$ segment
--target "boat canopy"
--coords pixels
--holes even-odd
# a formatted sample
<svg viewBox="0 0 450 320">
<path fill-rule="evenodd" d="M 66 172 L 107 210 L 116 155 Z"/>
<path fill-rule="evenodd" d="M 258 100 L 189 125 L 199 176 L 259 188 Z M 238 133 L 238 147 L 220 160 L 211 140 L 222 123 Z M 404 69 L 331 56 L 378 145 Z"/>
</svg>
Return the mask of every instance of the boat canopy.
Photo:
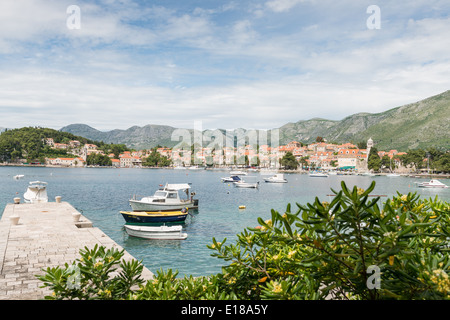
<svg viewBox="0 0 450 320">
<path fill-rule="evenodd" d="M 170 190 L 174 191 L 190 189 L 192 187 L 189 184 L 185 183 L 183 184 L 166 184 L 165 188 L 166 190 Z"/>
<path fill-rule="evenodd" d="M 47 185 L 47 182 L 37 181 L 32 181 L 28 183 L 31 185 L 35 184 L 42 185 Z"/>
</svg>

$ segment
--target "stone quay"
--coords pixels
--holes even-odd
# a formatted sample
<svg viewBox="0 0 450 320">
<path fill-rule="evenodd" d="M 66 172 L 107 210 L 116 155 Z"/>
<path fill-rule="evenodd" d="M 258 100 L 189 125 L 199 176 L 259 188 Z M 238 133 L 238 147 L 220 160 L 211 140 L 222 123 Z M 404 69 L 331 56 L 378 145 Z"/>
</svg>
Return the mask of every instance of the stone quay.
<svg viewBox="0 0 450 320">
<path fill-rule="evenodd" d="M 78 212 L 74 207 L 58 198 L 55 202 L 28 204 L 22 204 L 18 203 L 20 199 L 14 199 L 15 203 L 6 205 L 0 221 L 0 300 L 40 300 L 52 293 L 48 288 L 40 288 L 43 284 L 35 275 L 45 275 L 44 268 L 62 266 L 66 263 L 70 264 L 80 257 L 79 250 L 87 247 L 91 249 L 96 245 L 103 246 L 107 249 L 112 248 L 122 250 L 124 249 L 99 229 L 93 226 L 92 222 Z M 149 280 L 153 278 L 153 273 L 144 267 L 142 274 L 143 280 Z M 123 258 L 128 261 L 133 259 L 138 260 L 125 251 Z"/>
</svg>

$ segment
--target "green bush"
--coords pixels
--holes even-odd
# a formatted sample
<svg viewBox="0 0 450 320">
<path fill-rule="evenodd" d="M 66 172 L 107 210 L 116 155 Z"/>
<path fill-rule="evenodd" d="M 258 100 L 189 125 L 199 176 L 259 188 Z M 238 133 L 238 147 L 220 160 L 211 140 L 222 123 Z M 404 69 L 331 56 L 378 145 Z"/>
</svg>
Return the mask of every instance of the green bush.
<svg viewBox="0 0 450 320">
<path fill-rule="evenodd" d="M 119 277 L 110 279 L 109 273 L 119 261 L 120 253 L 99 248 L 82 251 L 82 258 L 69 267 L 47 269 L 47 274 L 39 278 L 54 291 L 54 295 L 48 298 L 57 299 L 165 299 L 215 300 L 224 299 L 258 300 L 263 299 L 363 299 L 450 299 L 449 259 L 450 241 L 450 205 L 436 198 L 422 201 L 415 193 L 398 194 L 382 204 L 370 195 L 375 186 L 375 182 L 366 190 L 355 187 L 351 190 L 342 182 L 342 191 L 333 191 L 335 195 L 331 203 L 321 202 L 317 197 L 314 202 L 303 205 L 298 204 L 295 211 L 288 205 L 284 213 L 271 210 L 271 219 L 265 221 L 258 219 L 260 226 L 256 228 L 248 228 L 238 235 L 235 243 L 227 245 L 225 239 L 220 242 L 213 238 L 209 248 L 213 251 L 212 255 L 227 262 L 221 273 L 210 276 L 177 278 L 178 272 L 159 270 L 153 279 L 144 283 L 139 276 L 143 266 L 139 262 L 121 263 L 122 272 Z M 79 285 L 73 288 L 74 270 L 76 266 L 80 272 Z M 109 261 L 99 267 L 99 261 Z"/>
</svg>

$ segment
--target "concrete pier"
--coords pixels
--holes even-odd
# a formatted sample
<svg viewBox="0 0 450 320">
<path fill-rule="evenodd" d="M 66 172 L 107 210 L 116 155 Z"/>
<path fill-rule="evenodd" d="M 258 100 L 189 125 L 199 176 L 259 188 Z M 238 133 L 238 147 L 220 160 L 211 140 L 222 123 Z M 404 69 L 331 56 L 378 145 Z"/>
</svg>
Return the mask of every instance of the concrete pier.
<svg viewBox="0 0 450 320">
<path fill-rule="evenodd" d="M 92 248 L 97 244 L 108 249 L 113 247 L 119 250 L 124 249 L 116 243 L 99 229 L 93 226 L 87 218 L 81 215 L 79 221 L 75 222 L 72 213 L 80 213 L 67 202 L 50 202 L 35 204 L 8 204 L 3 213 L 0 223 L 0 300 L 36 300 L 41 299 L 52 293 L 46 288 L 39 288 L 43 284 L 35 277 L 46 273 L 41 270 L 49 267 L 64 266 L 65 263 L 71 264 L 74 260 L 80 257 L 79 250 L 85 247 Z M 142 277 L 146 280 L 153 278 L 153 273 L 144 267 Z M 136 259 L 125 251 L 123 259 L 127 260 Z M 11 217 L 18 216 L 19 220 L 17 225 Z"/>
</svg>

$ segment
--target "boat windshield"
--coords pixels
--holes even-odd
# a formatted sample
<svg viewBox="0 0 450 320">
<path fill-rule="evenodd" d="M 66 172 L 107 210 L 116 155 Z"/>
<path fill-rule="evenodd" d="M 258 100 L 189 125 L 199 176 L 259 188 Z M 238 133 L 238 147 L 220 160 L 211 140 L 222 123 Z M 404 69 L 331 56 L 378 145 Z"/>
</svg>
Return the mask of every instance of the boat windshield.
<svg viewBox="0 0 450 320">
<path fill-rule="evenodd" d="M 161 191 L 156 191 L 154 195 L 156 197 L 166 197 L 167 192 Z"/>
</svg>

